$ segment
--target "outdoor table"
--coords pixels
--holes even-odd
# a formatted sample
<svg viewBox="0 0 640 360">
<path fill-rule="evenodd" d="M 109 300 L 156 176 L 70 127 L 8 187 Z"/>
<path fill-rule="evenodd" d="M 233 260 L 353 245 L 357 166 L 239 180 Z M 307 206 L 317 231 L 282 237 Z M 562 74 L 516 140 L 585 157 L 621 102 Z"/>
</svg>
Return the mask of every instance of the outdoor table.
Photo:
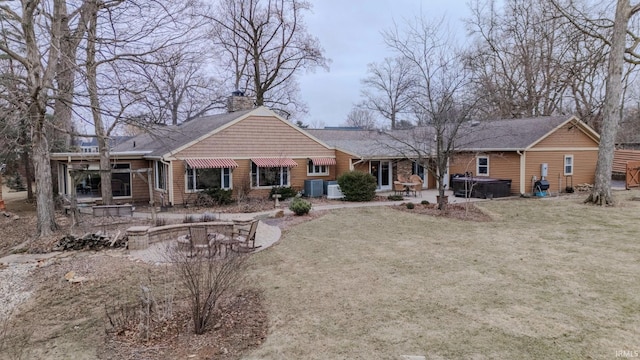
<svg viewBox="0 0 640 360">
<path fill-rule="evenodd" d="M 411 187 L 419 185 L 421 183 L 409 182 L 401 182 L 401 183 L 405 188 L 405 192 L 406 196 L 409 196 L 411 191 Z M 416 194 L 416 191 L 414 191 L 414 196 L 418 196 Z"/>
</svg>

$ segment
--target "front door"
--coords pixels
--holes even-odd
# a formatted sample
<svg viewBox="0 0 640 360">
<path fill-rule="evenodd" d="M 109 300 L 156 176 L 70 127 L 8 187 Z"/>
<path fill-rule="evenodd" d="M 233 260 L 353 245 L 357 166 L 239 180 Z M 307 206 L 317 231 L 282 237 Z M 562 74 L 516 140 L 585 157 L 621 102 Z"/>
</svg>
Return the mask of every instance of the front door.
<svg viewBox="0 0 640 360">
<path fill-rule="evenodd" d="M 391 161 L 370 161 L 370 173 L 376 178 L 377 182 L 377 189 L 382 190 L 391 190 Z"/>
</svg>

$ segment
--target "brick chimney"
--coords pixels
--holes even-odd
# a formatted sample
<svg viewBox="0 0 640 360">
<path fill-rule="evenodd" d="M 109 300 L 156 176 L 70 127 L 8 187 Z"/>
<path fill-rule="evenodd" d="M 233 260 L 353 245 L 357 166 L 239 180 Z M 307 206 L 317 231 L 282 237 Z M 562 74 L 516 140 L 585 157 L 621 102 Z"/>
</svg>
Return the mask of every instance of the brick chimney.
<svg viewBox="0 0 640 360">
<path fill-rule="evenodd" d="M 227 110 L 229 113 L 238 111 L 254 109 L 255 105 L 254 101 L 251 97 L 245 96 L 244 91 L 237 90 L 233 92 L 227 101 Z"/>
</svg>

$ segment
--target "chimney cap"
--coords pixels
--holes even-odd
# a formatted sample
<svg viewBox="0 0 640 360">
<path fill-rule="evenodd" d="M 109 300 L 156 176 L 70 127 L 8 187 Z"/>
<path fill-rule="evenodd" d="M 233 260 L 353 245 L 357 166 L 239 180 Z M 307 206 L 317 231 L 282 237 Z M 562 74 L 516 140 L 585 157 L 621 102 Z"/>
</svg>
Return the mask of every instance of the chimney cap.
<svg viewBox="0 0 640 360">
<path fill-rule="evenodd" d="M 240 90 L 236 90 L 232 92 L 232 96 L 243 96 L 245 95 L 244 91 Z"/>
</svg>

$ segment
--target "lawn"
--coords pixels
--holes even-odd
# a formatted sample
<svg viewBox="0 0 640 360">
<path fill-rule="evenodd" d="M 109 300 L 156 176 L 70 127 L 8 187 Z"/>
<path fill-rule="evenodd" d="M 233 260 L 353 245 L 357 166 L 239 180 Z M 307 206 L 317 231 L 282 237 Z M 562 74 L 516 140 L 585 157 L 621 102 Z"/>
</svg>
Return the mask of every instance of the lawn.
<svg viewBox="0 0 640 360">
<path fill-rule="evenodd" d="M 494 200 L 477 205 L 493 217 L 492 222 L 473 222 L 414 214 L 383 207 L 338 210 L 286 231 L 277 245 L 252 257 L 251 277 L 253 282 L 263 289 L 270 325 L 267 341 L 246 357 L 256 359 L 400 359 L 400 355 L 422 355 L 429 359 L 457 358 L 558 359 L 615 358 L 620 351 L 640 352 L 640 211 L 640 203 L 630 199 L 639 193 L 621 191 L 617 208 L 604 208 L 582 205 L 583 195 L 551 199 Z"/>
</svg>

